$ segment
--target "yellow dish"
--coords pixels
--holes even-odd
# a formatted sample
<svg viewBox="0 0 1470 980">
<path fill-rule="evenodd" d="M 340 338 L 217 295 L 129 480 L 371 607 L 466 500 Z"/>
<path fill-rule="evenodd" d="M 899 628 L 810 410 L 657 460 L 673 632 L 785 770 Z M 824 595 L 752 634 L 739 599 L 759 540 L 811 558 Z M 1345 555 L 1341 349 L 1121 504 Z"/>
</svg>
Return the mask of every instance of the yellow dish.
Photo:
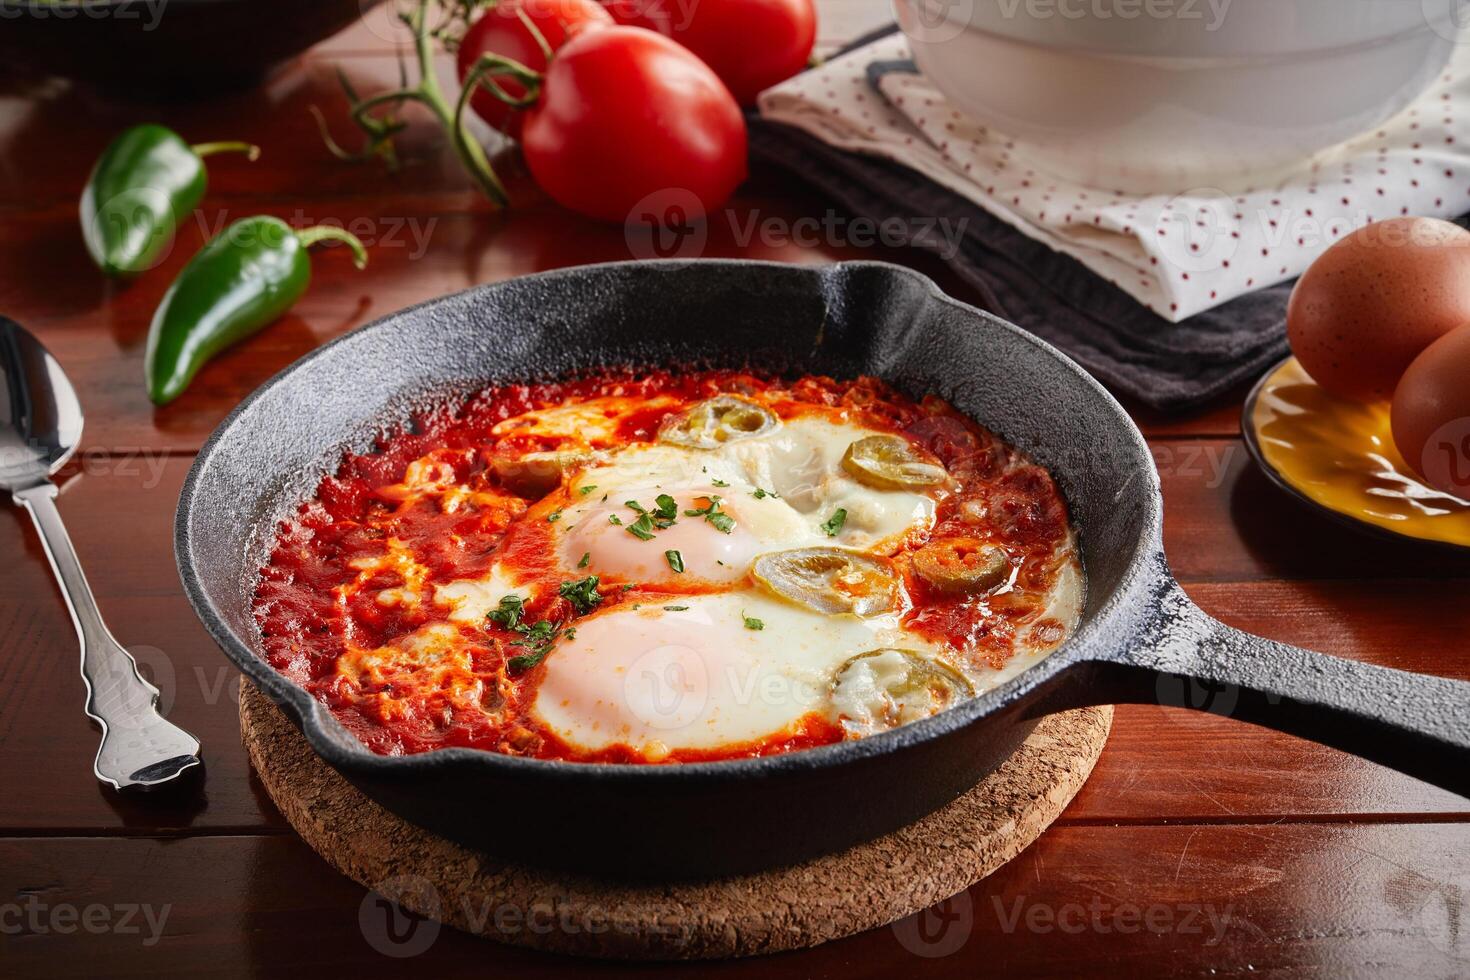
<svg viewBox="0 0 1470 980">
<path fill-rule="evenodd" d="M 1294 358 L 1289 358 L 1266 375 L 1247 399 L 1243 418 L 1247 444 L 1270 477 L 1301 497 L 1338 515 L 1407 538 L 1470 548 L 1470 503 L 1424 484 L 1398 453 L 1391 436 L 1389 403 L 1366 404 L 1337 398 L 1316 385 Z"/>
</svg>

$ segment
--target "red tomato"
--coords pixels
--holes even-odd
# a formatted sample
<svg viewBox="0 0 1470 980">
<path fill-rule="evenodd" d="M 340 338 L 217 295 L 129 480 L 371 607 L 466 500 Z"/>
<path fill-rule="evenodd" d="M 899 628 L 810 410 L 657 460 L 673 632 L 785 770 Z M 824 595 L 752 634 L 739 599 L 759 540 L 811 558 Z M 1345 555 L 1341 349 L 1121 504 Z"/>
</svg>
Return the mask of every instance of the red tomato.
<svg viewBox="0 0 1470 980">
<path fill-rule="evenodd" d="M 816 17 L 813 0 L 604 0 L 608 10 L 618 23 L 645 27 L 681 42 L 714 69 L 742 105 L 752 105 L 759 92 L 800 72 L 808 63 L 816 37 Z"/>
<path fill-rule="evenodd" d="M 667 195 L 688 218 L 697 218 L 722 205 L 745 177 L 747 141 L 743 115 L 726 87 L 709 67 L 676 42 L 643 28 L 616 26 L 576 33 L 556 54 L 545 74 L 540 99 L 526 112 L 521 145 L 529 169 L 537 184 L 562 206 L 596 218 L 622 223 L 632 219 L 635 205 L 665 210 L 651 195 Z"/>
<path fill-rule="evenodd" d="M 614 19 L 594 0 L 502 0 L 482 15 L 466 32 L 457 55 L 458 73 L 461 83 L 482 54 L 495 54 L 509 58 L 537 71 L 545 70 L 546 62 L 540 47 L 517 14 L 522 8 L 554 52 L 573 34 L 589 27 L 612 24 Z M 513 137 L 519 138 L 524 113 L 516 111 L 482 87 L 471 98 L 471 107 L 485 123 Z M 519 98 L 525 91 L 523 84 L 505 76 L 496 76 L 495 81 L 509 94 Z"/>
</svg>

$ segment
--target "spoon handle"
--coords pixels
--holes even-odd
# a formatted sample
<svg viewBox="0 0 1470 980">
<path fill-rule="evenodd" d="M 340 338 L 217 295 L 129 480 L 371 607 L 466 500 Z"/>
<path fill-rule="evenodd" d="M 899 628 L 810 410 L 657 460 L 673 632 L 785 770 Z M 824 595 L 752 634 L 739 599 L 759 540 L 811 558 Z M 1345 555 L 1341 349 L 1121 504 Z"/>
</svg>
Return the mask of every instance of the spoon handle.
<svg viewBox="0 0 1470 980">
<path fill-rule="evenodd" d="M 198 739 L 165 719 L 158 710 L 159 691 L 139 674 L 135 659 L 113 637 L 104 622 L 55 503 L 58 488 L 47 482 L 13 493 L 14 501 L 30 513 L 69 609 L 81 643 L 81 672 L 88 689 L 85 712 L 102 727 L 103 737 L 93 768 L 98 779 L 118 789 L 144 788 L 171 781 L 186 770 L 200 764 Z"/>
</svg>

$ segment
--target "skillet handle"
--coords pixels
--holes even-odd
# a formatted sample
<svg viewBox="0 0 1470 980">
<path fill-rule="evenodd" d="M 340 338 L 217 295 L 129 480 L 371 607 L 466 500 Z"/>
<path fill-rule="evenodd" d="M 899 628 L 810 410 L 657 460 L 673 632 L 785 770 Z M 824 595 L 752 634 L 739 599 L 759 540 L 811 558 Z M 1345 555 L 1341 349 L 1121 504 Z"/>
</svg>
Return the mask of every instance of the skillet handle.
<svg viewBox="0 0 1470 980">
<path fill-rule="evenodd" d="M 1123 700 L 1194 708 L 1232 717 L 1329 745 L 1411 775 L 1461 795 L 1470 796 L 1470 683 L 1371 665 L 1302 649 L 1242 632 L 1213 619 L 1196 606 L 1177 585 L 1171 582 L 1152 636 L 1122 656 Z"/>
</svg>

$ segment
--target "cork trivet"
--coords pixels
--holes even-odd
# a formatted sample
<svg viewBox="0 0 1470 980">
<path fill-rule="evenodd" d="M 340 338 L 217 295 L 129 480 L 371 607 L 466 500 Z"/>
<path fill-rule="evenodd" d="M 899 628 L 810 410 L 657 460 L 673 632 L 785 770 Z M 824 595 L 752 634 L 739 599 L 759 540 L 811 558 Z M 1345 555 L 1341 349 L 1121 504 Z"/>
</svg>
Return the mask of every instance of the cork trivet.
<svg viewBox="0 0 1470 980">
<path fill-rule="evenodd" d="M 812 946 L 890 923 L 962 891 L 1022 852 L 1062 811 L 1085 782 L 1103 748 L 1112 720 L 1112 707 L 1080 709 L 1045 718 L 1011 758 L 969 792 L 922 820 L 871 842 L 793 866 L 725 879 L 657 885 L 629 883 L 510 865 L 442 839 L 386 811 L 359 792 L 314 754 L 298 730 L 248 681 L 241 692 L 241 734 L 255 768 L 269 795 L 302 838 L 343 874 L 414 912 L 502 942 L 575 955 L 651 959 L 701 959 L 757 955 Z"/>
</svg>

